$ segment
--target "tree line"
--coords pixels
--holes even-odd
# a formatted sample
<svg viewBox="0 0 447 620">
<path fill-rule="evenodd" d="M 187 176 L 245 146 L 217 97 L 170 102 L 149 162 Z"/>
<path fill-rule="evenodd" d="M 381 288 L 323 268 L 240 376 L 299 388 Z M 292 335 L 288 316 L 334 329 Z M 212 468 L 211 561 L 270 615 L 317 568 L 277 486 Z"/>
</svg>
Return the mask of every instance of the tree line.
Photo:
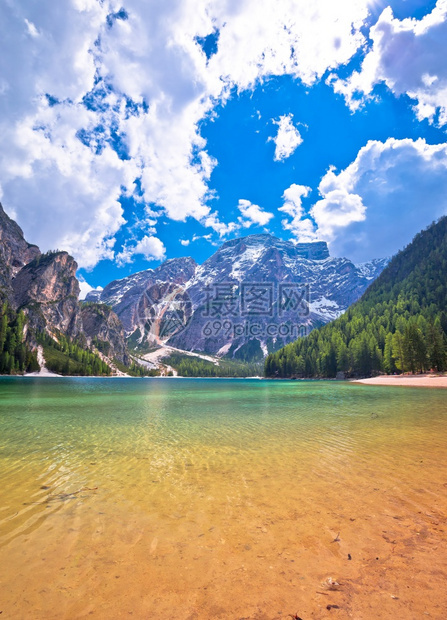
<svg viewBox="0 0 447 620">
<path fill-rule="evenodd" d="M 231 360 L 221 359 L 218 366 L 210 361 L 195 357 L 174 353 L 162 361 L 175 369 L 181 377 L 239 377 L 239 378 L 262 375 L 263 369 L 262 364 L 251 363 L 243 363 Z"/>
<path fill-rule="evenodd" d="M 39 369 L 36 352 L 31 351 L 25 342 L 24 329 L 26 322 L 26 318 L 23 312 L 15 313 L 8 303 L 4 302 L 0 308 L 0 374 L 21 374 L 25 372 L 33 372 Z"/>
<path fill-rule="evenodd" d="M 111 368 L 97 354 L 82 347 L 63 335 L 58 335 L 58 340 L 56 341 L 44 332 L 40 332 L 37 336 L 37 340 L 43 347 L 46 366 L 49 370 L 57 374 L 66 375 L 95 376 L 109 376 L 111 373 Z"/>
</svg>

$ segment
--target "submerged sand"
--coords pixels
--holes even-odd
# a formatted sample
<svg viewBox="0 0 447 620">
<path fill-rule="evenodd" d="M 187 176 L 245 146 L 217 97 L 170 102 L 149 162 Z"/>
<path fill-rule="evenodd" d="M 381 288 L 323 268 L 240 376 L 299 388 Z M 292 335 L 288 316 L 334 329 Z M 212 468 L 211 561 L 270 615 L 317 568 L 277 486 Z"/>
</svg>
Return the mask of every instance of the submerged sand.
<svg viewBox="0 0 447 620">
<path fill-rule="evenodd" d="M 447 388 L 447 376 L 427 375 L 389 375 L 385 376 L 381 376 L 365 379 L 354 380 L 353 383 L 359 383 L 371 385 L 390 386 L 421 387 L 443 388 Z"/>
<path fill-rule="evenodd" d="M 0 616 L 12 620 L 136 619 L 173 620 L 289 620 L 295 616 L 307 620 L 410 620 L 447 618 L 447 402 L 440 391 L 392 391 L 330 382 L 128 381 L 60 381 L 23 382 L 19 390 L 0 386 Z"/>
</svg>

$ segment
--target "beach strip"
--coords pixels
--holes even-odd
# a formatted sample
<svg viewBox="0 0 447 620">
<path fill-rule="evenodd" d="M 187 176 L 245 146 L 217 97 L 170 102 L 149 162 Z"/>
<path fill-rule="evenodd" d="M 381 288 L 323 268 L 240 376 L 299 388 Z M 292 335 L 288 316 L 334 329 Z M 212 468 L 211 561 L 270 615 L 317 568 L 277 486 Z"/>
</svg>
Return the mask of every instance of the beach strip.
<svg viewBox="0 0 447 620">
<path fill-rule="evenodd" d="M 384 375 L 370 378 L 354 380 L 351 382 L 371 385 L 388 386 L 438 388 L 447 388 L 447 376 L 427 375 Z"/>
</svg>

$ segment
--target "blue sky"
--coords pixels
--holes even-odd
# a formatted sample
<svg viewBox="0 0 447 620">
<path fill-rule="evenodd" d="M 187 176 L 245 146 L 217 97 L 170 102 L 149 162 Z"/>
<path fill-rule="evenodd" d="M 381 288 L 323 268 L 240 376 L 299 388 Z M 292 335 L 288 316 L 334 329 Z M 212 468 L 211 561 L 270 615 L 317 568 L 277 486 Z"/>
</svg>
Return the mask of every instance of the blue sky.
<svg viewBox="0 0 447 620">
<path fill-rule="evenodd" d="M 84 290 L 159 264 L 163 259 L 189 255 L 201 263 L 227 239 L 265 231 L 292 241 L 327 240 L 333 256 L 346 256 L 357 262 L 390 255 L 409 242 L 416 232 L 447 211 L 447 66 L 447 1 L 319 0 L 311 6 L 302 0 L 242 0 L 238 2 L 172 0 L 162 3 L 139 0 L 73 0 L 55 10 L 54 3 L 44 0 L 38 11 L 31 0 L 6 4 L 0 10 L 0 128 L 4 137 L 0 157 L 0 197 L 6 211 L 16 218 L 29 240 L 47 248 L 67 249 L 78 260 Z"/>
</svg>

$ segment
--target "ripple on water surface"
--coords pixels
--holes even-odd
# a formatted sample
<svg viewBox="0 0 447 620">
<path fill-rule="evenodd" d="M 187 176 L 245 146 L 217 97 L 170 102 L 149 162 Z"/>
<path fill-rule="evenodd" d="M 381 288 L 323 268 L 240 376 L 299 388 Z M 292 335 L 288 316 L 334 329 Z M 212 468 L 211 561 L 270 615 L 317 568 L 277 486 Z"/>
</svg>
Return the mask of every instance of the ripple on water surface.
<svg viewBox="0 0 447 620">
<path fill-rule="evenodd" d="M 423 531 L 424 524 L 411 521 L 412 515 L 434 515 L 439 524 L 445 513 L 447 418 L 445 391 L 362 386 L 328 382 L 278 382 L 246 380 L 0 379 L 0 557 L 22 575 L 19 585 L 7 580 L 7 604 L 20 616 L 33 609 L 34 617 L 74 617 L 86 611 L 78 599 L 89 588 L 93 614 L 102 617 L 96 606 L 123 614 L 126 587 L 136 594 L 130 605 L 137 615 L 155 613 L 160 617 L 172 617 L 163 605 L 186 600 L 184 618 L 198 610 L 198 617 L 210 617 L 211 601 L 201 590 L 243 587 L 244 575 L 265 602 L 263 609 L 270 614 L 278 598 L 287 601 L 299 569 L 317 580 L 331 557 L 337 565 L 344 552 L 344 542 L 332 542 L 343 528 L 352 546 L 366 557 L 379 535 L 381 545 L 389 525 L 375 519 L 384 519 Z M 230 616 L 251 610 L 255 600 L 243 590 L 240 609 L 230 602 Z M 39 598 L 43 579 L 55 580 L 58 585 L 45 604 Z M 115 598 L 114 609 L 99 590 L 98 577 L 102 574 Z M 269 570 L 290 577 L 277 580 L 271 592 L 267 586 Z M 120 567 L 134 573 L 137 566 L 139 576 L 126 585 Z M 120 573 L 121 584 L 109 584 L 111 566 Z M 28 588 L 30 607 L 18 602 L 24 585 Z M 309 611 L 318 604 L 301 587 Z M 212 603 L 229 613 L 217 592 Z M 290 549 L 296 555 L 278 568 Z M 145 598 L 147 579 L 151 580 L 151 597 Z M 78 595 L 67 597 L 65 588 L 75 589 Z M 49 611 L 59 604 L 59 616 Z"/>
</svg>

